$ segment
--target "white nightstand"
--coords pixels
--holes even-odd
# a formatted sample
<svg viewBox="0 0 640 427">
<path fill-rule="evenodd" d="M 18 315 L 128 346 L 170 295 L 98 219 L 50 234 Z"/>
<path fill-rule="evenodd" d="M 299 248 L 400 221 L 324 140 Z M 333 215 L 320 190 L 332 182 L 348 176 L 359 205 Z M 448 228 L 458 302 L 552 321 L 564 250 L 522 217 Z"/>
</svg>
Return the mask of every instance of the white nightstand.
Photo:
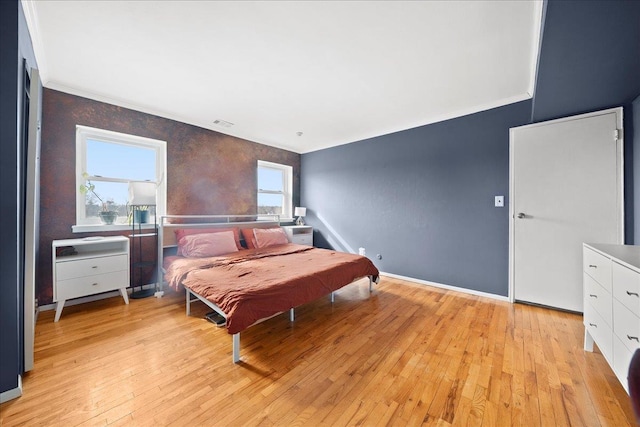
<svg viewBox="0 0 640 427">
<path fill-rule="evenodd" d="M 126 289 L 129 285 L 129 238 L 122 236 L 113 236 L 109 237 L 92 237 L 81 239 L 75 239 L 53 240 L 52 245 L 53 277 L 53 301 L 57 303 L 54 322 L 58 322 L 66 300 L 114 290 L 119 290 L 126 304 L 130 303 Z"/>
<path fill-rule="evenodd" d="M 290 242 L 293 243 L 303 245 L 313 246 L 313 227 L 304 225 L 300 226 L 296 225 L 294 226 L 282 226 Z"/>
</svg>

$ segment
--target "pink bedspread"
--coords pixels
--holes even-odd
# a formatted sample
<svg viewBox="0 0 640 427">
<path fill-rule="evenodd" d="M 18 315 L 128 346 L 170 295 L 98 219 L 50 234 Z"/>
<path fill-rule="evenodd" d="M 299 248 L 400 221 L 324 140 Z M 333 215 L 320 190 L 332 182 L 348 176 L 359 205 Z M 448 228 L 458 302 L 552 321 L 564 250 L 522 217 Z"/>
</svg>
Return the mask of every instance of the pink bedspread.
<svg viewBox="0 0 640 427">
<path fill-rule="evenodd" d="M 361 277 L 370 276 L 377 278 L 379 272 L 370 260 L 363 256 L 293 244 L 285 244 L 262 249 L 244 250 L 228 256 L 196 259 L 184 258 L 175 259 L 168 265 L 165 277 L 173 288 L 177 289 L 182 285 L 215 304 L 223 310 L 227 316 L 227 328 L 230 335 L 240 332 L 259 320 L 311 301 L 338 289 Z"/>
</svg>

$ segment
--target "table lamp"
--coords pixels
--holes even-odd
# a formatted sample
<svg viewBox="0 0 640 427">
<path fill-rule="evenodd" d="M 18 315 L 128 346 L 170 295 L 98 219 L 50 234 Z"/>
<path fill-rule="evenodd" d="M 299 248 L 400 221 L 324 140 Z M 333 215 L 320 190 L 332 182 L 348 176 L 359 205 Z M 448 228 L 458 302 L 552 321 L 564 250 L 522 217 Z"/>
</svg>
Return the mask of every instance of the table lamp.
<svg viewBox="0 0 640 427">
<path fill-rule="evenodd" d="M 306 207 L 295 207 L 294 214 L 297 218 L 295 222 L 297 226 L 298 225 L 304 225 L 304 221 L 303 218 L 306 214 Z"/>
</svg>

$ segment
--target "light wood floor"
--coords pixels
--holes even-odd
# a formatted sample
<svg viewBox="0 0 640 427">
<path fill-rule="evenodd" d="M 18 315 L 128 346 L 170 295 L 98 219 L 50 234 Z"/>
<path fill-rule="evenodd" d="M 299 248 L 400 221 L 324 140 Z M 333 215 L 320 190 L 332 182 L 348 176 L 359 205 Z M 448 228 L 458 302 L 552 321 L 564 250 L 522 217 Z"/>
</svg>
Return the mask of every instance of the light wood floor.
<svg viewBox="0 0 640 427">
<path fill-rule="evenodd" d="M 35 369 L 23 379 L 23 396 L 0 406 L 1 426 L 28 425 L 187 425 L 191 426 L 302 425 L 432 425 L 619 426 L 634 425 L 630 400 L 599 352 L 584 353 L 581 316 L 541 308 L 503 302 L 412 284 L 384 277 L 370 296 L 363 280 L 341 290 L 332 306 L 328 297 L 299 308 L 293 324 L 284 313 L 242 333 L 242 364 L 231 363 L 231 336 L 201 318 L 208 310 L 198 302 L 192 317 L 185 317 L 183 294 L 170 293 L 161 299 L 132 300 L 127 307 L 119 297 L 65 308 L 59 323 L 53 323 L 53 311 L 41 312 L 36 329 Z"/>
</svg>

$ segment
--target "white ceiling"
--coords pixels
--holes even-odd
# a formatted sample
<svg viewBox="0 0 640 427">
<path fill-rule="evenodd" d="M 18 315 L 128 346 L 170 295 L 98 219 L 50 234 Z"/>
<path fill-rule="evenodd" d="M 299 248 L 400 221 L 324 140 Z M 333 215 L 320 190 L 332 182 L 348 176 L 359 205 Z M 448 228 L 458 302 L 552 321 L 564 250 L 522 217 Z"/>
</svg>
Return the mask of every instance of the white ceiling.
<svg viewBox="0 0 640 427">
<path fill-rule="evenodd" d="M 203 127 L 256 142 L 304 153 L 410 128 L 530 98 L 532 94 L 541 28 L 542 1 L 281 1 L 36 1 L 22 0 L 44 86 Z M 224 128 L 213 123 L 217 118 L 234 124 Z"/>
</svg>

